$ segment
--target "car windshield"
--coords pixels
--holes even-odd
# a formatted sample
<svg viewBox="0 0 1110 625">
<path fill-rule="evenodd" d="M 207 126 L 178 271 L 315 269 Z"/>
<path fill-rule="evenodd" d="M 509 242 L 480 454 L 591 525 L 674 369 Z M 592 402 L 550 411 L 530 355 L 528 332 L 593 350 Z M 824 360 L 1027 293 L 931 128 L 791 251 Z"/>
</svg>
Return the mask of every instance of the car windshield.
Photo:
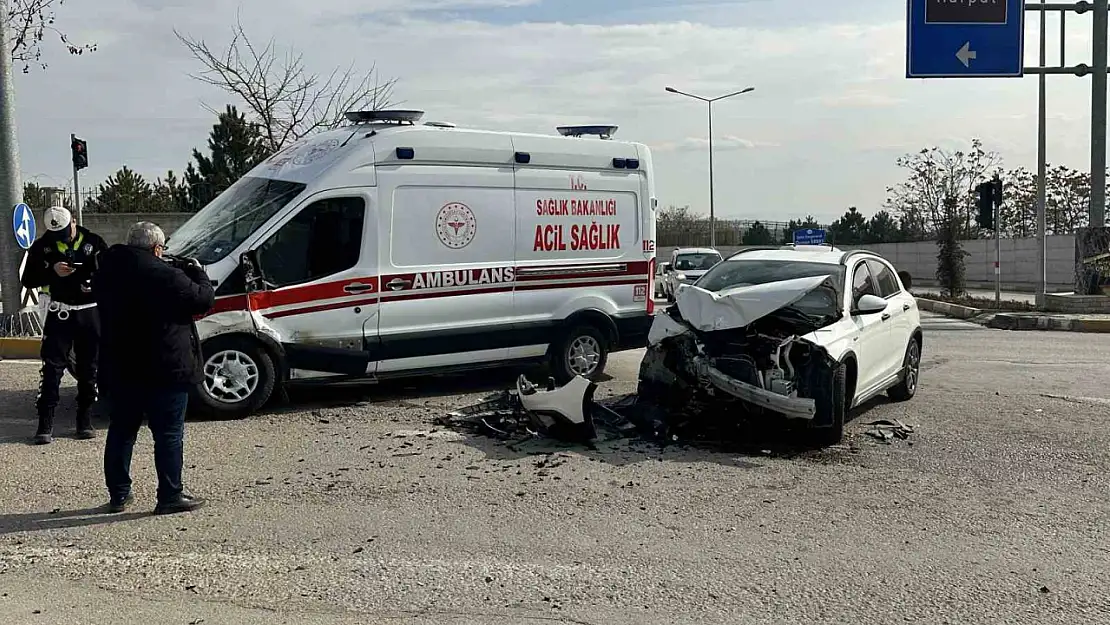
<svg viewBox="0 0 1110 625">
<path fill-rule="evenodd" d="M 831 277 L 832 291 L 825 289 L 819 289 L 810 293 L 789 308 L 811 315 L 820 317 L 835 316 L 839 313 L 840 287 L 843 283 L 844 268 L 836 264 L 795 261 L 744 259 L 722 261 L 694 283 L 698 287 L 715 292 L 730 288 L 750 286 L 809 277 L 824 276 Z"/>
<path fill-rule="evenodd" d="M 306 188 L 306 184 L 256 177 L 244 176 L 222 193 L 173 233 L 168 243 L 168 251 L 174 255 L 192 257 L 204 264 L 214 263 L 224 258 Z"/>
<path fill-rule="evenodd" d="M 722 260 L 720 254 L 706 253 L 678 254 L 674 264 L 674 269 L 678 271 L 689 271 L 708 270 Z"/>
</svg>

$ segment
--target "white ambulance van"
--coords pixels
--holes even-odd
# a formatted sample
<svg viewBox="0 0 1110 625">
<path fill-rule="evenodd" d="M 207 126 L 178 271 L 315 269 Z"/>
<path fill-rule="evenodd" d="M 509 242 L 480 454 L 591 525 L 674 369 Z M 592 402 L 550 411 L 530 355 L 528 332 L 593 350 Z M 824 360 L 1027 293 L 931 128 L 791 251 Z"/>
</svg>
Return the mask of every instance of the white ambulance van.
<svg viewBox="0 0 1110 625">
<path fill-rule="evenodd" d="M 237 418 L 259 409 L 283 383 L 419 376 L 467 369 L 547 362 L 557 379 L 600 376 L 612 351 L 644 346 L 653 311 L 656 205 L 651 155 L 646 145 L 611 140 L 615 126 L 568 126 L 551 136 L 465 129 L 443 122 L 421 123 L 421 111 L 349 112 L 348 125 L 304 139 L 264 161 L 171 234 L 167 253 L 199 259 L 216 286 L 216 306 L 197 322 L 203 355 L 203 381 L 196 390 L 193 405 L 208 413 Z"/>
</svg>

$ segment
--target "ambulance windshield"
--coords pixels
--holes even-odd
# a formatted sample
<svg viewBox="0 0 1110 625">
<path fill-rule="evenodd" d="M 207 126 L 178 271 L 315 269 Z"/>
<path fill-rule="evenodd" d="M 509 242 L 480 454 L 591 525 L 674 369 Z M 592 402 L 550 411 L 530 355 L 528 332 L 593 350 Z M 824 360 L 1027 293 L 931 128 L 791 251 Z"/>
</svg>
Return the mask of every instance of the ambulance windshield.
<svg viewBox="0 0 1110 625">
<path fill-rule="evenodd" d="M 256 177 L 244 176 L 222 193 L 173 233 L 168 242 L 168 252 L 174 255 L 197 258 L 202 264 L 211 264 L 220 261 L 233 251 L 245 240 L 306 188 L 306 184 Z"/>
</svg>

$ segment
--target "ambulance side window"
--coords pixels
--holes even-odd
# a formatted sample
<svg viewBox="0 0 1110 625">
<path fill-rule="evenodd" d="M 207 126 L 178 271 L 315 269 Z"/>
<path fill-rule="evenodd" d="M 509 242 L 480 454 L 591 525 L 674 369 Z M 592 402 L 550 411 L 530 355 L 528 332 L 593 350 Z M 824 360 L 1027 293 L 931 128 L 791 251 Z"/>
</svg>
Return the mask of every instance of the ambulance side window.
<svg viewBox="0 0 1110 625">
<path fill-rule="evenodd" d="M 279 287 L 312 281 L 348 270 L 357 265 L 361 253 L 365 206 L 364 200 L 358 197 L 322 199 L 304 208 L 257 249 L 261 272 L 268 284 Z"/>
</svg>

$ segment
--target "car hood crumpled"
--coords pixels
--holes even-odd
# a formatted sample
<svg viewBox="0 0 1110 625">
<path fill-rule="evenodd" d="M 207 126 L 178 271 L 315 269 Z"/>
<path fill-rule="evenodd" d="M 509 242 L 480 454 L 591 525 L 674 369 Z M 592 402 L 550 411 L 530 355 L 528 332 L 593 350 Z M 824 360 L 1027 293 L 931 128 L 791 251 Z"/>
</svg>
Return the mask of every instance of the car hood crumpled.
<svg viewBox="0 0 1110 625">
<path fill-rule="evenodd" d="M 792 304 L 819 287 L 827 280 L 828 276 L 814 276 L 762 284 L 730 288 L 717 292 L 712 292 L 696 286 L 688 286 L 678 291 L 676 301 L 683 319 L 696 330 L 706 332 L 735 329 L 746 326 L 776 311 Z"/>
</svg>

